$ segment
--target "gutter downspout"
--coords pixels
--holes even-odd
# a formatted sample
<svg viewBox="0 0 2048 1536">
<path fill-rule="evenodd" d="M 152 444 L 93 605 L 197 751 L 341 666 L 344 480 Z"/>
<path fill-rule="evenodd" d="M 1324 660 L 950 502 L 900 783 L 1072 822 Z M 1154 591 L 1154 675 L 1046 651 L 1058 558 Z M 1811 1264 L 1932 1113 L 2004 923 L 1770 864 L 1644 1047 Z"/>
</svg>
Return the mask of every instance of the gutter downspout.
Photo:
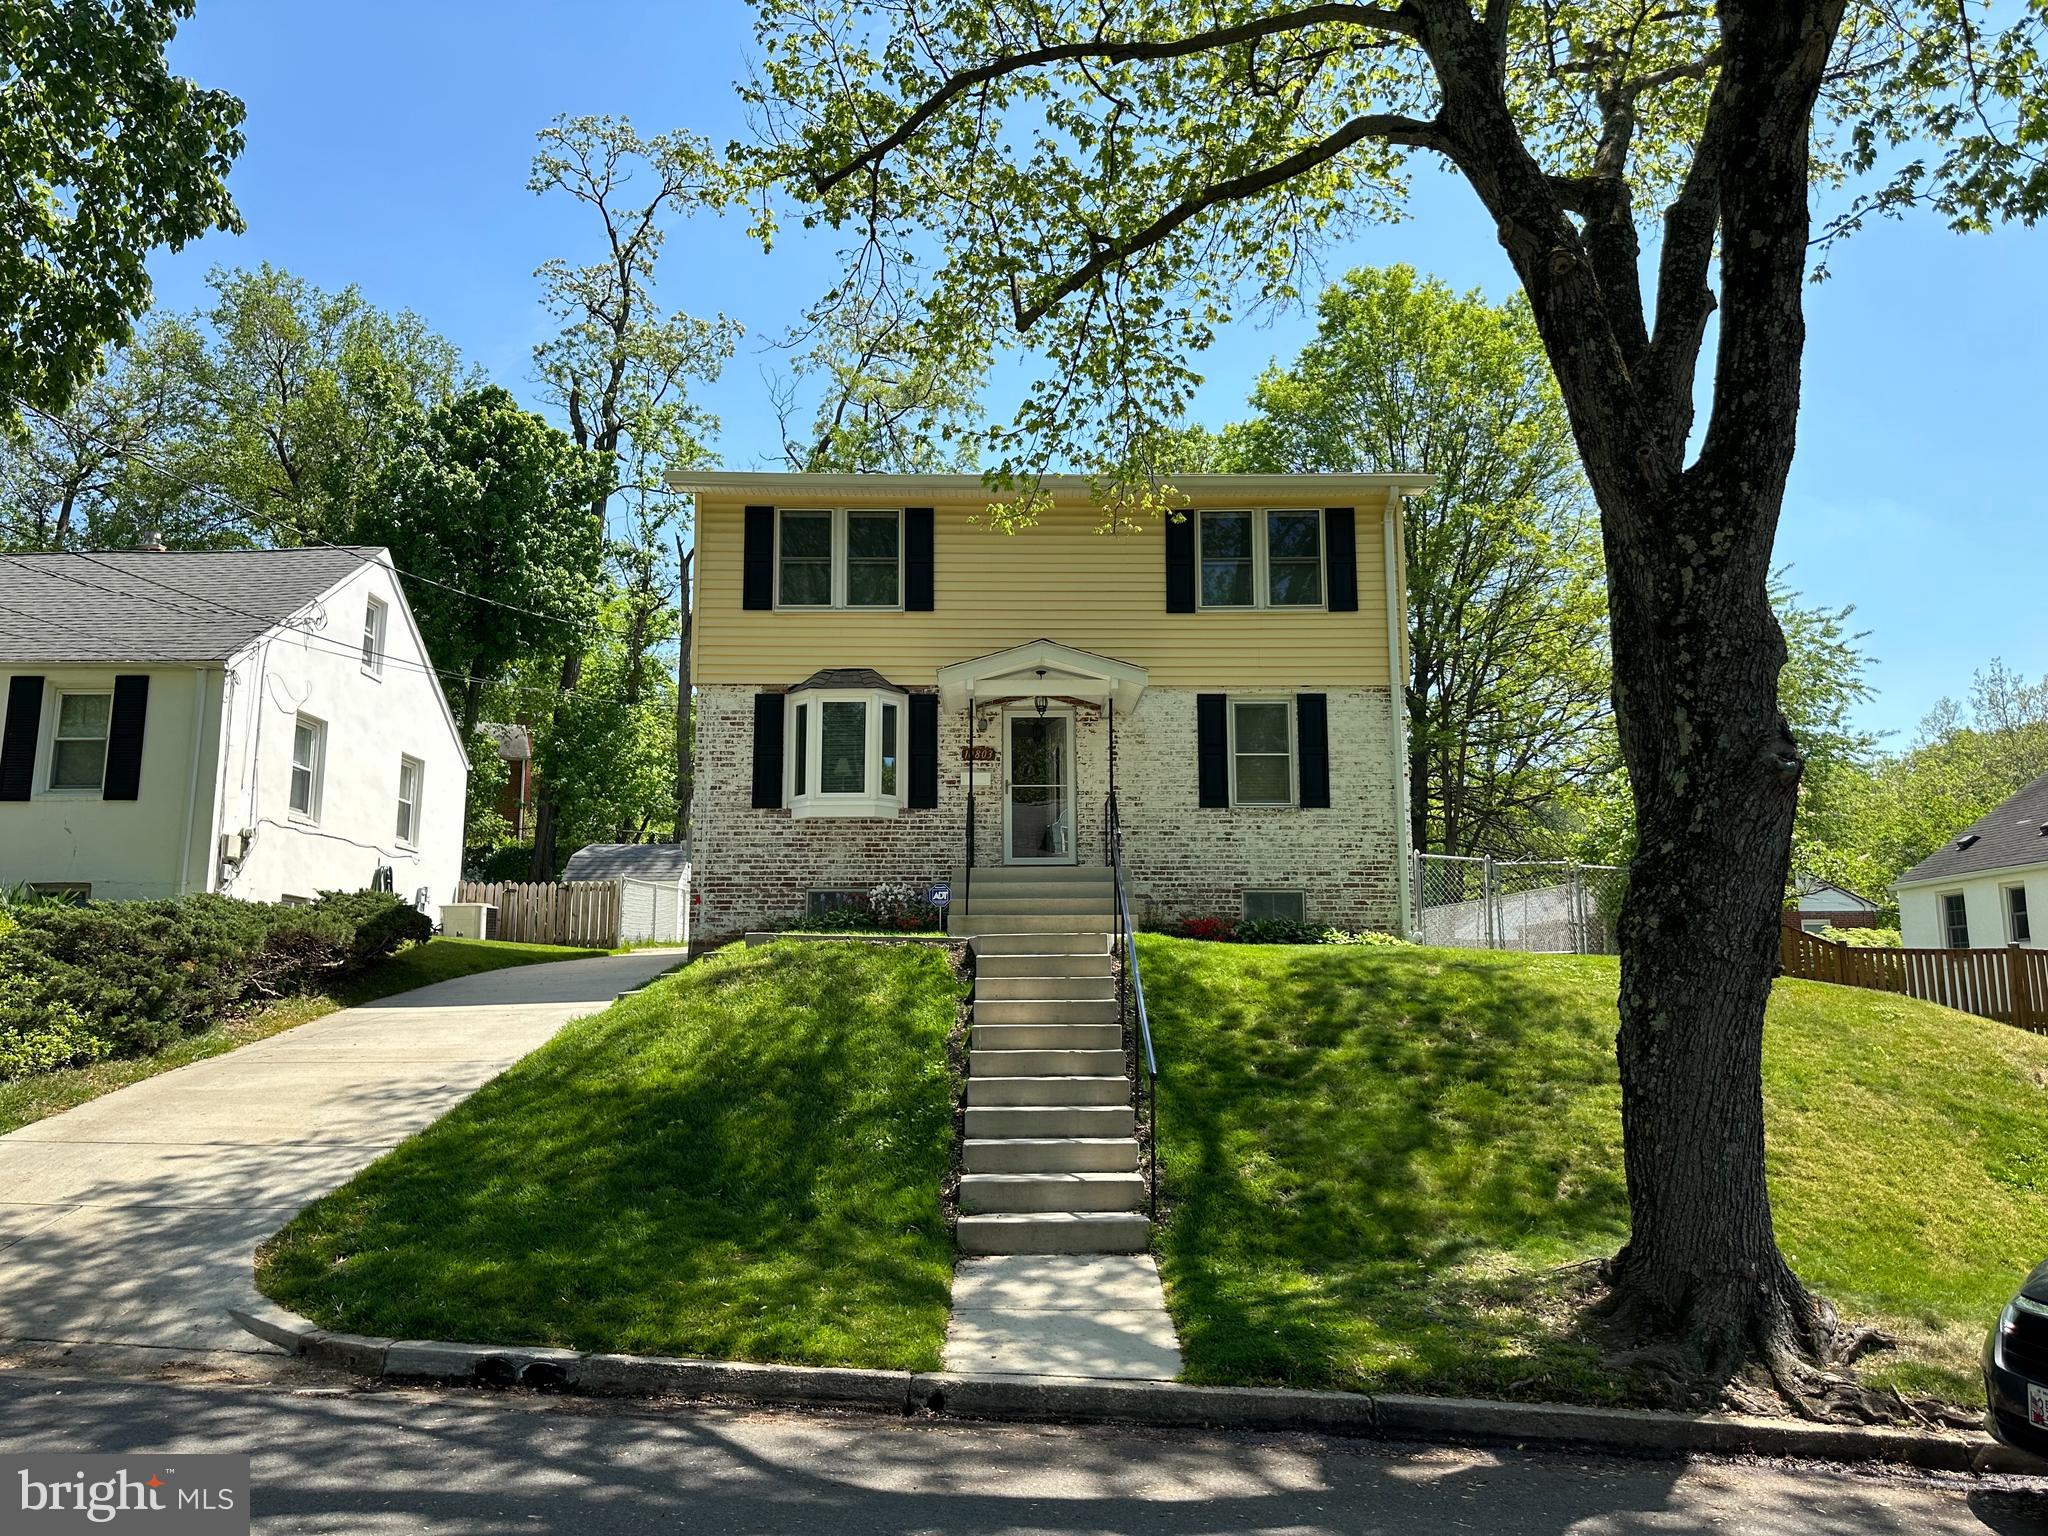
<svg viewBox="0 0 2048 1536">
<path fill-rule="evenodd" d="M 208 667 L 195 667 L 192 672 L 194 692 L 191 759 L 188 774 L 188 789 L 181 840 L 178 893 L 181 897 L 191 893 L 192 838 L 199 796 L 199 775 L 206 708 Z"/>
<path fill-rule="evenodd" d="M 1397 870 L 1399 935 L 1405 939 L 1414 937 L 1413 882 L 1413 855 L 1410 819 L 1412 788 L 1408 781 L 1408 724 L 1405 706 L 1406 662 L 1405 562 L 1403 552 L 1405 492 L 1397 487 L 1389 488 L 1383 519 L 1383 541 L 1385 551 L 1390 713 Z"/>
</svg>

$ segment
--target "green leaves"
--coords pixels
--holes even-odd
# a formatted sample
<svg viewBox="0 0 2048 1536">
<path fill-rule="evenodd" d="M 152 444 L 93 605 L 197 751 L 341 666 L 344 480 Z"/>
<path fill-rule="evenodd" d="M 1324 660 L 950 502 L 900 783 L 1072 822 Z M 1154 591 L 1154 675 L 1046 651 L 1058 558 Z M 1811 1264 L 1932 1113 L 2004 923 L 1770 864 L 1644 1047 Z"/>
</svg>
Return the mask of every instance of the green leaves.
<svg viewBox="0 0 2048 1536">
<path fill-rule="evenodd" d="M 61 411 L 99 368 L 106 344 L 125 342 L 152 294 L 144 259 L 158 245 L 176 249 L 211 228 L 238 232 L 243 225 L 225 186 L 226 173 L 243 146 L 241 101 L 170 74 L 163 53 L 194 0 L 126 0 L 118 6 L 50 0 L 0 0 L 0 162 L 7 165 L 15 193 L 0 208 L 0 397 L 0 421 L 15 420 L 15 397 L 44 410 Z"/>
</svg>

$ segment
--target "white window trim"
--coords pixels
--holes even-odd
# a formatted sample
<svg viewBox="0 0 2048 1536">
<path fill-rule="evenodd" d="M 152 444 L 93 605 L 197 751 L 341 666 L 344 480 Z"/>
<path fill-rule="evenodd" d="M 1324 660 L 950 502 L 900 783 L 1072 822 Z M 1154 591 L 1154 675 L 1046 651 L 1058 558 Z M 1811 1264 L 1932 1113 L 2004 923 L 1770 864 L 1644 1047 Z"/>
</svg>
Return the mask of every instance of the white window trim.
<svg viewBox="0 0 2048 1536">
<path fill-rule="evenodd" d="M 884 690 L 803 690 L 786 696 L 785 741 L 790 745 L 785 768 L 784 798 L 794 818 L 895 818 L 903 808 L 908 776 L 908 716 L 906 695 Z M 822 711 L 814 711 L 807 718 L 803 751 L 804 794 L 796 793 L 797 772 L 795 710 L 800 706 L 815 706 L 827 703 L 859 703 L 865 705 L 865 769 L 861 793 L 822 791 Z M 896 709 L 896 793 L 881 793 L 882 708 Z"/>
<path fill-rule="evenodd" d="M 1271 693 L 1226 694 L 1226 745 L 1229 767 L 1229 799 L 1232 808 L 1272 810 L 1297 808 L 1299 804 L 1299 757 L 1296 701 L 1293 694 Z M 1287 726 L 1288 795 L 1284 802 L 1247 802 L 1240 799 L 1238 788 L 1238 757 L 1236 729 L 1236 711 L 1239 703 L 1277 703 L 1286 706 Z"/>
<path fill-rule="evenodd" d="M 63 798 L 98 798 L 104 794 L 107 758 L 111 748 L 112 704 L 113 691 L 111 687 L 52 688 L 44 737 L 48 744 L 40 784 L 45 795 Z M 91 785 L 57 785 L 55 778 L 63 700 L 69 697 L 103 697 L 108 699 L 107 731 L 104 738 L 99 781 Z M 70 740 L 87 740 L 92 738 L 75 737 Z"/>
<path fill-rule="evenodd" d="M 380 681 L 383 677 L 388 648 L 389 604 L 375 594 L 366 599 L 363 639 L 369 646 L 370 655 L 361 661 L 361 671 L 367 676 Z"/>
<path fill-rule="evenodd" d="M 1937 894 L 1937 912 L 1941 947 L 1950 949 L 1970 947 L 1970 924 L 1966 891 L 1950 891 Z M 1963 902 L 1963 914 L 1964 944 L 1956 945 L 1953 941 L 1953 932 L 1948 913 L 1948 904 L 1951 899 Z"/>
<path fill-rule="evenodd" d="M 1256 508 L 1223 507 L 1198 509 L 1192 513 L 1195 523 L 1195 581 L 1197 608 L 1224 612 L 1272 611 L 1279 612 L 1313 612 L 1328 611 L 1328 567 L 1324 509 L 1311 507 L 1281 506 Z M 1249 604 L 1209 604 L 1204 598 L 1202 539 L 1206 517 L 1212 514 L 1248 514 L 1252 517 L 1251 555 L 1253 601 Z M 1319 600 L 1313 604 L 1273 604 L 1270 599 L 1270 545 L 1267 520 L 1274 514 L 1315 516 L 1317 524 L 1317 561 Z"/>
<path fill-rule="evenodd" d="M 2032 945 L 2032 912 L 2027 900 L 2028 893 L 2024 882 L 2013 882 L 2001 886 L 2001 901 L 2008 944 Z M 2016 931 L 2015 913 L 2012 899 L 2016 893 L 2019 897 L 2026 916 L 2029 931 L 2027 937 L 2021 938 Z"/>
<path fill-rule="evenodd" d="M 295 715 L 287 778 L 287 809 L 289 817 L 296 821 L 317 825 L 320 821 L 324 794 L 324 774 L 327 740 L 327 722 L 303 713 Z M 312 726 L 314 739 L 307 810 L 303 810 L 291 804 L 292 780 L 299 768 L 296 753 L 297 732 L 300 725 Z"/>
<path fill-rule="evenodd" d="M 406 771 L 409 767 L 413 773 L 413 796 L 410 802 L 410 812 L 407 829 L 395 837 L 400 847 L 413 848 L 418 847 L 423 795 L 424 763 L 416 758 L 401 754 L 398 788 L 398 805 L 407 805 L 404 792 Z"/>
<path fill-rule="evenodd" d="M 836 508 L 795 506 L 775 508 L 773 561 L 775 610 L 797 613 L 819 613 L 830 612 L 879 613 L 902 612 L 906 574 L 906 554 L 904 544 L 904 516 L 902 508 Z M 851 604 L 847 601 L 849 563 L 848 513 L 879 516 L 892 515 L 896 523 L 897 600 L 891 605 Z M 783 563 L 781 541 L 784 517 L 788 514 L 831 516 L 830 603 L 821 605 L 785 603 L 782 595 L 781 582 Z"/>
</svg>

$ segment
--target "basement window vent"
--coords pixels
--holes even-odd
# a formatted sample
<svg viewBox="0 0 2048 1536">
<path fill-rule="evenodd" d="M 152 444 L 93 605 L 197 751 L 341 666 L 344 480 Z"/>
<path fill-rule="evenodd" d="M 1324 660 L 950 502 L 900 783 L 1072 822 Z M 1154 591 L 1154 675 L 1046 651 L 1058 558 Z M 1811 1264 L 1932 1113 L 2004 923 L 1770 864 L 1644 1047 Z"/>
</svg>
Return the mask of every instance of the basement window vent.
<svg viewBox="0 0 2048 1536">
<path fill-rule="evenodd" d="M 1274 921 L 1305 922 L 1305 893 L 1300 891 L 1246 889 L 1242 893 L 1243 919 L 1248 922 Z"/>
<path fill-rule="evenodd" d="M 852 889 L 811 889 L 807 896 L 807 911 L 809 916 L 816 917 L 833 910 L 866 905 L 867 894 L 864 890 Z"/>
</svg>

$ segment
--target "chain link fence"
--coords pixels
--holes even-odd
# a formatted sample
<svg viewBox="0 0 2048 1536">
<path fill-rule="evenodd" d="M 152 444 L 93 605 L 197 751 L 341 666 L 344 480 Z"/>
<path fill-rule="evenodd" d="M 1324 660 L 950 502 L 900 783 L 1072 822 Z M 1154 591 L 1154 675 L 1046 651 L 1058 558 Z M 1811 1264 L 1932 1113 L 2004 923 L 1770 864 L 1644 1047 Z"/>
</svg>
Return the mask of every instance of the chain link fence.
<svg viewBox="0 0 2048 1536">
<path fill-rule="evenodd" d="M 1413 857 L 1412 879 L 1420 942 L 1426 945 L 1541 953 L 1616 954 L 1615 932 L 1627 871 L 1615 866 L 1416 853 Z"/>
</svg>

